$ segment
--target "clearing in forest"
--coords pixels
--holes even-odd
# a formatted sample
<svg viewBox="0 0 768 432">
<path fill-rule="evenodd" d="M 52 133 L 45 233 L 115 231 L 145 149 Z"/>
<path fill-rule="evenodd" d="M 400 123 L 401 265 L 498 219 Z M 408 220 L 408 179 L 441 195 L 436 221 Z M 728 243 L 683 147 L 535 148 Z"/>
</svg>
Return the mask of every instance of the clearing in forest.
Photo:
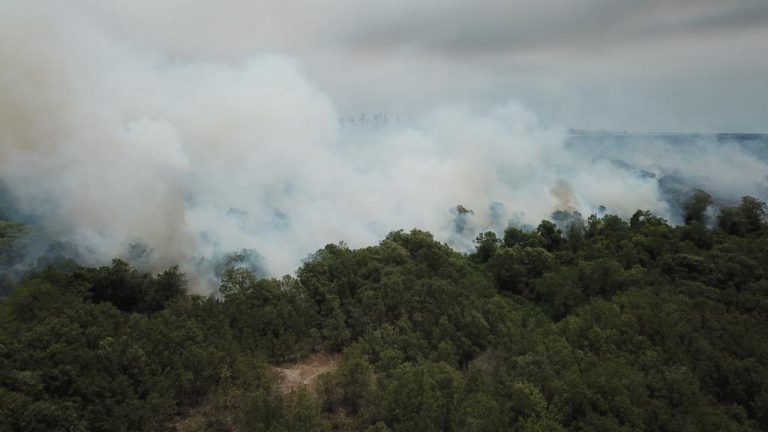
<svg viewBox="0 0 768 432">
<path fill-rule="evenodd" d="M 279 388 L 284 393 L 303 388 L 313 392 L 318 377 L 325 373 L 335 370 L 338 365 L 340 357 L 339 355 L 315 354 L 294 363 L 284 364 L 278 367 L 273 367 L 279 376 Z"/>
</svg>

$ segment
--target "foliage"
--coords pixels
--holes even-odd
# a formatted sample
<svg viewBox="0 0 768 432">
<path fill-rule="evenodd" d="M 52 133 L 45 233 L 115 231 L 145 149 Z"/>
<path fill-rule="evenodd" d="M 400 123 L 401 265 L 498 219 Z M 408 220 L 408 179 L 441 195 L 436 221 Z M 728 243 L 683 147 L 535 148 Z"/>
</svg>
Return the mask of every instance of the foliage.
<svg viewBox="0 0 768 432">
<path fill-rule="evenodd" d="M 703 216 L 711 201 L 704 192 L 693 195 L 686 207 L 686 226 L 675 226 L 647 211 L 638 210 L 628 221 L 614 215 L 558 214 L 557 221 L 567 222 L 565 235 L 554 222 L 543 221 L 532 233 L 509 227 L 501 239 L 492 231 L 478 235 L 475 254 L 461 255 L 422 230 L 392 232 L 376 246 L 353 250 L 343 244 L 328 245 L 309 258 L 294 275 L 276 279 L 261 278 L 239 261 L 223 268 L 219 295 L 204 297 L 187 293 L 184 276 L 174 267 L 153 276 L 119 260 L 101 268 L 49 269 L 28 274 L 0 304 L 0 431 L 167 430 L 202 409 L 205 419 L 194 430 L 324 431 L 329 429 L 380 431 L 584 431 L 600 430 L 696 431 L 755 431 L 768 429 L 768 305 L 766 204 L 746 196 L 737 207 L 721 209 L 717 226 L 709 229 Z M 320 377 L 316 388 L 282 393 L 270 365 L 297 360 L 316 351 L 341 352 L 338 368 Z"/>
<path fill-rule="evenodd" d="M 705 213 L 707 209 L 712 203 L 712 197 L 706 192 L 697 188 L 691 196 L 687 199 L 683 205 L 683 209 L 684 213 L 683 217 L 686 224 L 695 222 L 700 223 L 705 223 Z"/>
</svg>

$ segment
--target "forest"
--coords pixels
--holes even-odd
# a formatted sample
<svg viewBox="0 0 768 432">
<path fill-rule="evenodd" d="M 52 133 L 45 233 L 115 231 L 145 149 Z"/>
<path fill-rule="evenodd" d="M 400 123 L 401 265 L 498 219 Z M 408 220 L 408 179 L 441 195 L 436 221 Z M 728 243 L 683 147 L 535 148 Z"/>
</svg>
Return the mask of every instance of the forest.
<svg viewBox="0 0 768 432">
<path fill-rule="evenodd" d="M 185 276 L 176 266 L 152 275 L 118 258 L 103 267 L 86 267 L 69 260 L 46 260 L 12 281 L 13 291 L 0 302 L 0 431 L 367 431 L 371 432 L 486 431 L 768 431 L 768 231 L 766 203 L 748 196 L 735 206 L 721 208 L 715 221 L 708 220 L 711 197 L 699 190 L 683 204 L 684 224 L 674 225 L 648 211 L 638 210 L 629 220 L 610 214 L 583 215 L 560 210 L 531 230 L 509 226 L 503 233 L 479 233 L 474 252 L 462 255 L 421 230 L 391 232 L 377 245 L 353 250 L 343 243 L 327 245 L 310 256 L 291 277 L 262 278 L 235 264 L 222 269 L 219 291 L 210 297 L 189 293 Z M 333 368 L 310 385 L 284 391 L 275 368 L 320 354 L 338 359 Z M 14 248 L 28 227 L 6 220 L 0 222 L 0 266 L 10 266 L 18 252 Z"/>
</svg>

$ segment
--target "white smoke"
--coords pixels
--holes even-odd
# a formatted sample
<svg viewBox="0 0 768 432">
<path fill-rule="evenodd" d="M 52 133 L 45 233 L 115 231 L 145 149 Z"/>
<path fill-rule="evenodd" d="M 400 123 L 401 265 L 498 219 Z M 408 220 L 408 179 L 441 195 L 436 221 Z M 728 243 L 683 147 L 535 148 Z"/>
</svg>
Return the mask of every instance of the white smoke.
<svg viewBox="0 0 768 432">
<path fill-rule="evenodd" d="M 620 151 L 595 160 L 594 154 L 565 146 L 566 130 L 541 126 L 535 114 L 513 101 L 482 112 L 458 105 L 439 108 L 407 125 L 375 131 L 341 131 L 333 100 L 309 81 L 296 61 L 278 54 L 256 53 L 237 62 L 175 59 L 101 26 L 93 17 L 48 4 L 8 6 L 0 19 L 0 179 L 9 186 L 23 210 L 40 218 L 50 235 L 77 245 L 85 262 L 101 263 L 126 254 L 137 243 L 153 250 L 152 261 L 157 266 L 179 263 L 194 277 L 203 262 L 241 249 L 255 249 L 262 255 L 268 274 L 292 272 L 303 258 L 326 243 L 344 241 L 355 247 L 375 243 L 393 229 L 425 228 L 463 251 L 471 247 L 471 239 L 482 229 L 502 230 L 509 219 L 535 225 L 558 207 L 590 214 L 600 204 L 625 217 L 641 207 L 674 218 L 655 177 L 635 175 L 610 160 L 617 157 L 660 174 L 677 171 L 710 179 L 705 182 L 721 195 L 765 191 L 766 164 L 735 148 L 708 147 L 699 154 L 685 154 L 671 147 L 655 146 L 640 155 Z M 461 204 L 475 213 L 464 218 L 470 228 L 457 235 L 455 206 Z"/>
</svg>

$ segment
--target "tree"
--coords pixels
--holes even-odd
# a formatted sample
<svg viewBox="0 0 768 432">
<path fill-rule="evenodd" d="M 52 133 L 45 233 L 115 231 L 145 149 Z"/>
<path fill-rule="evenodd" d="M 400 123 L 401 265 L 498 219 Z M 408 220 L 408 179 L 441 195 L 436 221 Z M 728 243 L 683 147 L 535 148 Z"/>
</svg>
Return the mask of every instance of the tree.
<svg viewBox="0 0 768 432">
<path fill-rule="evenodd" d="M 765 202 L 749 196 L 745 196 L 741 198 L 741 202 L 738 208 L 741 214 L 745 224 L 745 230 L 750 233 L 760 231 L 766 221 L 766 215 L 768 212 L 768 207 Z"/>
<path fill-rule="evenodd" d="M 361 408 L 369 403 L 369 399 L 374 396 L 374 379 L 373 368 L 367 360 L 362 351 L 361 346 L 355 345 L 345 351 L 338 369 L 322 377 L 320 389 L 326 411 L 333 411 L 341 409 L 353 415 L 357 413 Z"/>
<path fill-rule="evenodd" d="M 535 234 L 523 230 L 512 226 L 510 226 L 505 229 L 503 241 L 505 247 L 510 248 L 516 246 L 537 246 L 538 242 Z"/>
<path fill-rule="evenodd" d="M 163 309 L 172 300 L 179 297 L 185 293 L 187 283 L 184 274 L 179 271 L 178 266 L 173 266 L 156 277 L 148 286 L 138 307 L 138 311 L 144 313 L 154 313 Z"/>
<path fill-rule="evenodd" d="M 705 222 L 705 212 L 712 202 L 712 198 L 706 191 L 699 189 L 695 189 L 690 197 L 683 203 L 683 214 L 684 222 L 687 224 L 694 222 L 703 223 Z"/>
<path fill-rule="evenodd" d="M 741 202 L 738 206 L 730 208 L 721 208 L 718 221 L 718 225 L 722 230 L 731 235 L 744 236 L 748 234 L 760 231 L 765 224 L 768 208 L 764 202 L 752 197 L 746 196 L 741 198 Z"/>
<path fill-rule="evenodd" d="M 634 230 L 638 230 L 642 229 L 646 227 L 658 227 L 667 225 L 667 221 L 664 219 L 655 215 L 648 210 L 640 210 L 638 209 L 632 216 L 630 219 L 630 227 Z"/>
<path fill-rule="evenodd" d="M 547 220 L 542 220 L 536 229 L 536 232 L 538 236 L 541 247 L 551 252 L 560 248 L 565 240 L 562 235 L 562 231 L 552 222 Z"/>
<path fill-rule="evenodd" d="M 3 248 L 8 247 L 23 233 L 25 229 L 24 225 L 17 223 L 0 219 L 0 250 Z"/>
<path fill-rule="evenodd" d="M 487 231 L 486 232 L 479 234 L 474 241 L 476 245 L 476 251 L 474 255 L 478 261 L 482 263 L 487 262 L 498 250 L 502 243 L 493 231 Z"/>
<path fill-rule="evenodd" d="M 533 248 L 529 247 L 523 248 L 518 246 L 511 248 L 504 248 L 487 262 L 487 267 L 498 288 L 502 290 L 524 295 L 530 294 L 530 284 L 533 279 L 542 276 L 544 272 L 551 268 L 554 262 L 553 255 L 541 248 Z"/>
<path fill-rule="evenodd" d="M 392 432 L 421 431 L 439 431 L 448 430 L 450 426 L 450 415 L 454 399 L 461 386 L 461 377 L 457 371 L 442 363 L 421 363 L 417 364 L 405 363 L 382 381 L 381 405 L 384 423 L 391 425 Z"/>
</svg>

